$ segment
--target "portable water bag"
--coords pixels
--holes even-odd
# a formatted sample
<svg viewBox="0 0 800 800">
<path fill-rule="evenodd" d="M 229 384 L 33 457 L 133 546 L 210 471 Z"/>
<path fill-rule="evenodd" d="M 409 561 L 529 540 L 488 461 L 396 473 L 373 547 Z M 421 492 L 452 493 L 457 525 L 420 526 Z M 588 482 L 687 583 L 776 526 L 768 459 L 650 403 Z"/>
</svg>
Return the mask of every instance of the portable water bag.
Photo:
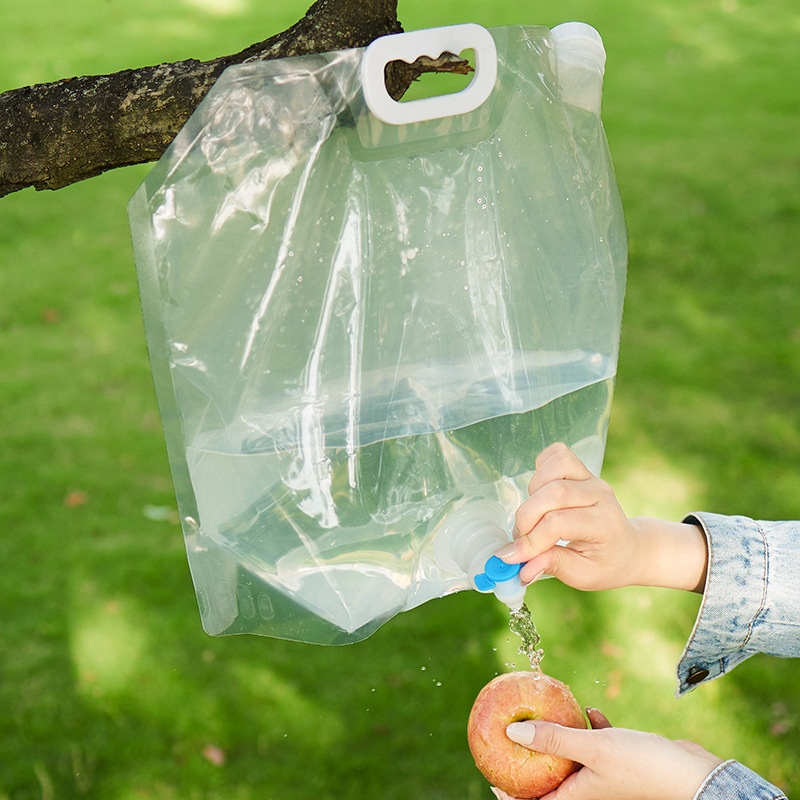
<svg viewBox="0 0 800 800">
<path fill-rule="evenodd" d="M 474 585 L 476 569 L 457 546 L 468 531 L 489 531 L 475 549 L 491 550 L 508 538 L 514 512 L 525 497 L 536 454 L 557 439 L 569 443 L 595 472 L 600 471 L 616 370 L 627 257 L 623 214 L 599 112 L 605 56 L 599 34 L 578 22 L 554 28 L 520 26 L 486 29 L 470 24 L 383 37 L 366 48 L 233 66 L 223 74 L 133 197 L 129 209 L 150 356 L 193 580 L 205 630 L 212 635 L 250 633 L 336 645 L 361 640 L 398 612 Z M 475 53 L 475 73 L 466 90 L 446 96 L 396 103 L 382 81 L 386 62 L 469 50 Z"/>
</svg>

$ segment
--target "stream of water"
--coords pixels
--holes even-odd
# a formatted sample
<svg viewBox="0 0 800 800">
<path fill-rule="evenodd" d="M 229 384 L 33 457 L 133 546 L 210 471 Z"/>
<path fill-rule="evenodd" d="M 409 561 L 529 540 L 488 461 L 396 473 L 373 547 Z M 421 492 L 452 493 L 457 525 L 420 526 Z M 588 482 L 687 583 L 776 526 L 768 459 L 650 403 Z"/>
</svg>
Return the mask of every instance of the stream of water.
<svg viewBox="0 0 800 800">
<path fill-rule="evenodd" d="M 527 605 L 523 604 L 520 608 L 510 610 L 509 630 L 520 637 L 521 641 L 517 653 L 527 658 L 533 671 L 541 670 L 540 663 L 545 653 L 539 646 L 540 638 Z M 516 669 L 515 664 L 505 664 L 512 670 Z"/>
</svg>

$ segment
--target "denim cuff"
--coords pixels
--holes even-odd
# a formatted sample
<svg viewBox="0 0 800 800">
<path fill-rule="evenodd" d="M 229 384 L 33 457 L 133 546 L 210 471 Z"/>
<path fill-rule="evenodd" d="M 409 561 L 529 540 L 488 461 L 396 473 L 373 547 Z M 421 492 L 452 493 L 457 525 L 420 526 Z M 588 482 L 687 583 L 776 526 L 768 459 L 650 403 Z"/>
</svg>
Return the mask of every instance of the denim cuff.
<svg viewBox="0 0 800 800">
<path fill-rule="evenodd" d="M 729 760 L 718 766 L 708 777 L 695 795 L 694 800 L 787 800 L 786 795 L 780 790 L 737 761 Z"/>
<path fill-rule="evenodd" d="M 721 675 L 749 656 L 743 651 L 752 622 L 763 606 L 765 595 L 766 573 L 766 545 L 753 520 L 709 514 L 690 514 L 682 521 L 700 526 L 706 537 L 708 548 L 708 566 L 703 600 L 691 635 L 677 669 L 679 684 L 677 694 L 683 694 L 701 683 Z"/>
<path fill-rule="evenodd" d="M 701 513 L 684 517 L 684 522 L 699 525 L 705 534 L 708 546 L 708 566 L 704 596 L 692 633 L 677 668 L 678 686 L 676 694 L 680 695 L 728 671 L 750 656 L 759 652 L 784 657 L 800 657 L 800 597 L 796 589 L 800 584 L 800 559 L 797 554 L 800 543 L 800 522 L 757 522 L 749 518 Z"/>
</svg>

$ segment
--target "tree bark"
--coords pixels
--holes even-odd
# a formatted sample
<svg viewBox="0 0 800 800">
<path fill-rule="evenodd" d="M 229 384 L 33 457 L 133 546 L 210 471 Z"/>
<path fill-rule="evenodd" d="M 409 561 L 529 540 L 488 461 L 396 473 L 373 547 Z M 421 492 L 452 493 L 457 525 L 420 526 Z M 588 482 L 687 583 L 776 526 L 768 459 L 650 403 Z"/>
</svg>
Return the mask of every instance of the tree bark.
<svg viewBox="0 0 800 800">
<path fill-rule="evenodd" d="M 235 54 L 203 62 L 193 59 L 123 71 L 108 75 L 75 77 L 0 93 L 0 197 L 30 186 L 40 189 L 57 189 L 114 168 L 157 160 L 226 67 L 241 62 L 310 54 L 364 46 L 379 36 L 401 32 L 396 0 L 317 0 L 302 19 L 287 30 Z M 421 58 L 411 66 L 397 61 L 387 67 L 387 88 L 397 99 L 422 72 L 443 71 L 464 74 L 470 70 L 468 63 L 449 53 L 437 59 Z"/>
</svg>

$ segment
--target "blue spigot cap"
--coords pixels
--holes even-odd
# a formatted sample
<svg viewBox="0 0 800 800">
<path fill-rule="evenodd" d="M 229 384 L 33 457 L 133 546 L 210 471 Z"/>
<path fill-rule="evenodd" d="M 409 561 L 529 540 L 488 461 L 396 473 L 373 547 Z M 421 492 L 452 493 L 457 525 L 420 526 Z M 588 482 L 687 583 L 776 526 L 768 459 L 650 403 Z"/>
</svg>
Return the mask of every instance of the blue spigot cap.
<svg viewBox="0 0 800 800">
<path fill-rule="evenodd" d="M 482 592 L 493 592 L 497 598 L 513 609 L 521 607 L 524 600 L 525 588 L 521 583 L 519 576 L 522 564 L 508 564 L 496 556 L 491 556 L 484 565 L 484 572 L 476 575 L 473 580 L 476 589 Z"/>
<path fill-rule="evenodd" d="M 495 588 L 496 583 L 507 581 L 516 577 L 522 568 L 522 564 L 508 564 L 496 556 L 492 555 L 486 562 L 484 566 L 484 572 L 475 576 L 475 584 L 479 591 L 489 591 Z"/>
</svg>

